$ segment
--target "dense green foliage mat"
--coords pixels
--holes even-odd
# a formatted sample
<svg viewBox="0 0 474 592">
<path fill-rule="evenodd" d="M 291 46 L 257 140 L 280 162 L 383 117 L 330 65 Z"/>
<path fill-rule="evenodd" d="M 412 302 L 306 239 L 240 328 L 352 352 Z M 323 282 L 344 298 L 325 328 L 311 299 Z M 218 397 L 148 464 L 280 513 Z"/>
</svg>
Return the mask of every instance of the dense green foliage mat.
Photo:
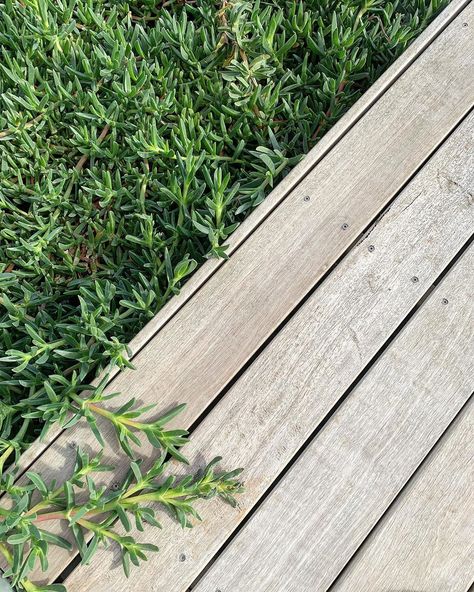
<svg viewBox="0 0 474 592">
<path fill-rule="evenodd" d="M 231 232 L 409 44 L 447 0 L 310 0 L 214 1 L 24 0 L 3 0 L 0 7 L 0 469 L 54 421 L 71 424 L 84 414 L 99 438 L 93 404 L 83 407 L 79 394 L 108 365 L 127 365 L 127 343 L 179 288 L 187 276 L 208 257 L 225 256 L 225 241 Z M 144 431 L 151 441 L 176 457 L 185 433 L 164 436 L 163 422 Z M 131 411 L 129 407 L 112 416 L 124 450 L 131 455 L 129 422 L 116 420 Z M 37 489 L 45 486 L 35 477 Z"/>
</svg>

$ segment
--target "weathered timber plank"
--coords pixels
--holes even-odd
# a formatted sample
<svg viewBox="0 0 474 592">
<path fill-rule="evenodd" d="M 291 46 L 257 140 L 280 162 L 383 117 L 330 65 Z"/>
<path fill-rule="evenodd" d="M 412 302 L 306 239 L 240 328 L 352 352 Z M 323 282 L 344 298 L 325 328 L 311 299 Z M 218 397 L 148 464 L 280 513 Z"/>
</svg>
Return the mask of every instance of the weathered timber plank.
<svg viewBox="0 0 474 592">
<path fill-rule="evenodd" d="M 250 590 L 288 592 L 326 591 L 474 390 L 474 293 L 474 247 L 472 247 L 375 365 L 304 452 L 196 588 L 195 592 L 246 592 Z M 442 297 L 450 301 L 443 305 Z"/>
<path fill-rule="evenodd" d="M 341 578 L 330 591 L 335 592 L 377 592 L 393 590 L 412 590 L 418 592 L 467 592 L 474 577 L 474 401 L 471 401 L 409 484 L 368 540 L 362 547 Z"/>
<path fill-rule="evenodd" d="M 202 453 L 209 458 L 223 452 L 227 467 L 244 465 L 247 488 L 239 513 L 217 504 L 201 508 L 206 521 L 192 532 L 184 532 L 164 520 L 172 533 L 147 532 L 145 538 L 158 541 L 162 551 L 148 567 L 134 573 L 134 585 L 151 590 L 184 591 L 291 459 L 302 444 L 380 348 L 472 233 L 474 210 L 470 196 L 474 185 L 473 136 L 474 117 L 470 116 L 458 129 L 405 190 L 371 232 L 346 258 L 290 321 L 197 429 L 186 452 L 195 464 L 202 465 Z M 75 570 L 67 581 L 71 591 L 105 590 L 111 586 L 122 585 L 120 569 L 109 570 L 110 555 L 104 552 L 99 554 L 95 565 Z M 151 582 L 151 573 L 160 573 L 159 581 Z M 188 557 L 185 562 L 178 561 L 182 552 Z M 416 284 L 410 280 L 413 276 L 420 278 Z M 436 434 L 436 425 L 432 425 L 432 435 Z"/>
<path fill-rule="evenodd" d="M 394 63 L 377 80 L 363 95 L 351 109 L 338 121 L 306 156 L 272 191 L 258 209 L 253 212 L 229 238 L 227 254 L 231 256 L 298 184 L 357 122 L 415 60 L 462 10 L 471 0 L 453 0 L 442 12 Z M 186 283 L 179 295 L 172 298 L 166 305 L 129 343 L 132 360 L 145 346 L 173 317 L 226 261 L 213 259 L 206 262 Z M 63 431 L 56 424 L 49 432 L 45 439 L 35 441 L 32 445 L 22 456 L 19 464 L 20 472 L 24 472 L 34 461 Z M 114 367 L 109 373 L 109 380 L 113 379 L 120 371 Z"/>
</svg>

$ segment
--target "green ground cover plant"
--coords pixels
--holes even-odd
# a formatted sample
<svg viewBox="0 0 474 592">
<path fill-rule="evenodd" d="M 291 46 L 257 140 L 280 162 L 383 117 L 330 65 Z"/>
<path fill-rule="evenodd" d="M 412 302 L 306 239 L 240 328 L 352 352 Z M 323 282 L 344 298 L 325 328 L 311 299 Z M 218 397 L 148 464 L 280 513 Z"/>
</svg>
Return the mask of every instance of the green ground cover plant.
<svg viewBox="0 0 474 592">
<path fill-rule="evenodd" d="M 142 419 L 150 409 L 138 410 L 133 400 L 118 411 L 110 409 L 101 384 L 91 388 L 91 382 L 114 366 L 129 367 L 127 343 L 158 311 L 207 257 L 226 257 L 226 239 L 238 225 L 408 45 L 448 1 L 444 0 L 352 0 L 209 1 L 4 0 L 0 5 L 0 451 L 1 489 L 14 500 L 13 510 L 0 510 L 0 550 L 10 565 L 8 574 L 18 590 L 59 590 L 61 586 L 36 588 L 26 577 L 38 561 L 46 570 L 48 546 L 70 544 L 47 533 L 39 524 L 53 518 L 68 522 L 84 561 L 89 561 L 98 544 L 110 539 L 122 547 L 125 570 L 152 549 L 112 530 L 117 520 L 129 531 L 129 513 L 139 520 L 156 521 L 141 505 L 152 499 L 173 510 L 184 526 L 195 512 L 193 501 L 217 495 L 232 503 L 240 488 L 236 473 L 215 473 L 212 463 L 203 473 L 174 484 L 162 475 L 169 456 L 185 462 L 180 449 L 188 436 L 184 430 L 166 430 L 164 425 L 180 411 L 179 407 L 160 418 Z M 91 474 L 103 469 L 99 459 L 88 459 L 79 451 L 76 472 L 65 484 L 45 484 L 39 475 L 30 472 L 28 486 L 16 486 L 12 471 L 19 454 L 55 422 L 67 427 L 86 420 L 102 444 L 99 421 L 111 421 L 123 449 L 133 460 L 129 479 L 118 492 L 110 493 L 95 485 Z M 150 472 L 140 473 L 136 445 L 141 434 L 157 447 L 160 459 Z M 77 503 L 75 491 L 82 488 L 88 502 Z M 88 547 L 83 540 L 85 530 L 94 538 Z"/>
</svg>

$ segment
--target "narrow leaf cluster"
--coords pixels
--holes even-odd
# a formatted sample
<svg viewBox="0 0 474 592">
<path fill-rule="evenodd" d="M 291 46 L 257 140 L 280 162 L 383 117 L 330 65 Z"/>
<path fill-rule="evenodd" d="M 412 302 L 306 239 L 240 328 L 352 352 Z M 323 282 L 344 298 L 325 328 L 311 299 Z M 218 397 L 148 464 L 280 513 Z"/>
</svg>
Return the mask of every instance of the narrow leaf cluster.
<svg viewBox="0 0 474 592">
<path fill-rule="evenodd" d="M 98 486 L 92 477 L 94 473 L 112 471 L 113 467 L 102 464 L 100 455 L 93 458 L 78 450 L 74 472 L 64 484 L 59 486 L 54 482 L 48 485 L 38 473 L 26 472 L 27 485 L 16 485 L 12 475 L 8 475 L 1 484 L 12 500 L 12 509 L 0 509 L 0 551 L 9 566 L 5 574 L 19 590 L 30 592 L 64 590 L 62 585 L 37 585 L 28 579 L 29 573 L 38 566 L 45 572 L 48 568 L 48 553 L 51 545 L 70 550 L 77 548 L 84 564 L 88 564 L 99 546 L 117 545 L 121 549 L 123 568 L 128 578 L 131 564 L 137 565 L 147 559 L 147 553 L 159 550 L 155 545 L 138 542 L 132 534 L 132 529 L 142 533 L 146 524 L 161 528 L 154 506 L 160 508 L 175 517 L 183 528 L 192 526 L 192 520 L 200 520 L 195 504 L 198 500 L 218 497 L 235 507 L 235 497 L 243 488 L 236 478 L 241 471 L 215 472 L 215 466 L 221 458 L 214 459 L 202 472 L 179 479 L 164 475 L 167 466 L 165 454 L 161 455 L 146 472 L 141 471 L 140 462 L 132 461 L 129 473 L 122 486 L 113 492 L 106 485 Z M 54 534 L 47 526 L 60 520 L 67 525 L 66 537 Z"/>
</svg>

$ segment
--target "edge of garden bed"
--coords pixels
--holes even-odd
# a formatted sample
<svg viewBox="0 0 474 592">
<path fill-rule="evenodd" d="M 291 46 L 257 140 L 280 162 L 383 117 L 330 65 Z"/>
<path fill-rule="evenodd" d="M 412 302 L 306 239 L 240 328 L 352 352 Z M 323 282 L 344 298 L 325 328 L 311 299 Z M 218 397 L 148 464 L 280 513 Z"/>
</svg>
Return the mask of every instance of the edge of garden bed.
<svg viewBox="0 0 474 592">
<path fill-rule="evenodd" d="M 471 0 L 454 0 L 448 5 L 393 64 L 387 69 L 347 112 L 291 171 L 277 185 L 266 198 L 250 215 L 229 238 L 227 253 L 230 258 L 256 230 L 325 156 L 349 131 L 424 51 L 465 7 L 470 4 Z M 173 296 L 169 302 L 157 313 L 129 343 L 130 361 L 134 358 L 220 268 L 228 261 L 224 259 L 212 259 L 205 262 L 185 284 L 178 295 Z M 31 465 L 58 437 L 65 429 L 55 424 L 42 441 L 38 439 L 22 454 L 17 465 L 19 471 L 18 476 L 24 473 Z M 121 371 L 115 366 L 109 373 L 107 384 Z M 97 384 L 108 373 L 104 372 L 93 383 Z"/>
</svg>

